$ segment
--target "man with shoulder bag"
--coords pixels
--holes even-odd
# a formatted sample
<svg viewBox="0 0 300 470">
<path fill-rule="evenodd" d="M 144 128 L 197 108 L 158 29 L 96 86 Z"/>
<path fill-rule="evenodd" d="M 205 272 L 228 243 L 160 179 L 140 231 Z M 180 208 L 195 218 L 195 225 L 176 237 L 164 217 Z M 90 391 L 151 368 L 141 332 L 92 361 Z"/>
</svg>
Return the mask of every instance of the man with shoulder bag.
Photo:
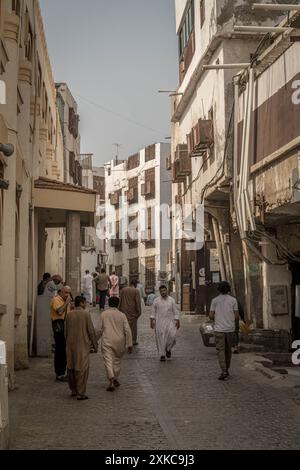
<svg viewBox="0 0 300 470">
<path fill-rule="evenodd" d="M 67 363 L 66 354 L 65 327 L 65 320 L 72 307 L 72 303 L 71 288 L 68 286 L 64 286 L 59 293 L 59 294 L 52 299 L 50 313 L 55 344 L 55 350 L 54 365 L 56 376 L 56 381 L 65 382 L 67 381 L 66 372 L 66 367 Z"/>
</svg>

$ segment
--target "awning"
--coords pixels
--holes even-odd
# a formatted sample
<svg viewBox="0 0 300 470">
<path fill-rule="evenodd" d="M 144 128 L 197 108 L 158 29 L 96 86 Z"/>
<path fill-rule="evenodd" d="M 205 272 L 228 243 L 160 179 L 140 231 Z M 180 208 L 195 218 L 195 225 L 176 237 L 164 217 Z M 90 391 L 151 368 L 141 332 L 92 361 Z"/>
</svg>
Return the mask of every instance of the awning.
<svg viewBox="0 0 300 470">
<path fill-rule="evenodd" d="M 81 214 L 81 223 L 85 226 L 93 226 L 96 212 L 96 191 L 62 182 L 45 178 L 40 178 L 34 182 L 33 195 L 32 194 L 34 208 L 38 210 L 45 220 L 48 227 L 60 227 L 65 225 L 67 211 L 78 212 Z"/>
</svg>

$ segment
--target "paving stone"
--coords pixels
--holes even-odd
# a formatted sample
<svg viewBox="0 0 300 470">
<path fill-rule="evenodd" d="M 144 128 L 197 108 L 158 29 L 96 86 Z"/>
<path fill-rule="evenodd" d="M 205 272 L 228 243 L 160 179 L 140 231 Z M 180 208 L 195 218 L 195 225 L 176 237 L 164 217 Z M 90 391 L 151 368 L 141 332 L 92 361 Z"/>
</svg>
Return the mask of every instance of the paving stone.
<svg viewBox="0 0 300 470">
<path fill-rule="evenodd" d="M 160 364 L 153 335 L 149 327 L 149 313 L 148 308 L 139 322 L 139 344 L 133 355 L 125 355 L 121 378 L 122 386 L 114 393 L 105 392 L 107 384 L 101 354 L 91 356 L 91 368 L 87 394 L 91 399 L 83 403 L 70 398 L 67 384 L 56 383 L 51 359 L 33 359 L 29 370 L 17 372 L 18 389 L 10 394 L 11 449 L 71 449 L 138 450 L 142 449 L 157 450 L 179 449 L 183 450 L 202 449 L 297 449 L 300 445 L 300 407 L 293 391 L 288 388 L 288 381 L 273 381 L 250 369 L 244 367 L 245 359 L 243 355 L 233 356 L 232 378 L 225 382 L 217 381 L 219 371 L 215 348 L 204 348 L 199 331 L 199 323 L 183 318 L 175 351 L 171 361 Z M 99 314 L 95 311 L 92 316 L 96 323 Z"/>
</svg>

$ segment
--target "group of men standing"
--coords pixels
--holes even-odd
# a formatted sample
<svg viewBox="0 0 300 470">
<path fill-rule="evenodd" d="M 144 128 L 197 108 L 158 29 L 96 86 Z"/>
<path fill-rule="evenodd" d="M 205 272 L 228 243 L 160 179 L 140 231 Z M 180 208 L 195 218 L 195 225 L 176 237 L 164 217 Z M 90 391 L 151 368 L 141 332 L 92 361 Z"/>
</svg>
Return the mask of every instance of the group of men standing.
<svg viewBox="0 0 300 470">
<path fill-rule="evenodd" d="M 98 267 L 96 267 L 95 272 L 91 275 L 89 270 L 86 270 L 82 282 L 82 292 L 88 303 L 94 305 L 99 304 L 100 310 L 104 310 L 106 302 L 107 297 L 119 297 L 119 293 L 120 289 L 119 284 L 119 278 L 114 271 L 111 276 L 107 275 L 105 268 L 101 269 Z"/>
<path fill-rule="evenodd" d="M 103 269 L 95 277 L 91 276 L 100 294 L 99 304 L 100 308 L 100 317 L 95 330 L 89 310 L 86 309 L 87 303 L 91 303 L 91 288 L 89 276 L 89 272 L 86 272 L 83 294 L 73 299 L 70 287 L 61 283 L 51 302 L 50 313 L 55 344 L 55 353 L 54 364 L 57 381 L 64 382 L 68 381 L 72 396 L 76 396 L 78 400 L 87 400 L 86 389 L 89 372 L 90 353 L 98 353 L 98 342 L 101 337 L 101 349 L 107 376 L 109 382 L 108 391 L 113 391 L 120 386 L 119 378 L 122 358 L 126 351 L 131 354 L 134 346 L 138 346 L 137 337 L 137 328 L 138 320 L 142 313 L 143 300 L 137 280 L 133 279 L 128 287 L 119 290 L 119 278 L 114 273 L 109 277 Z M 171 357 L 171 351 L 175 343 L 176 330 L 180 327 L 179 316 L 174 300 L 168 296 L 167 287 L 161 287 L 160 292 L 161 296 L 154 301 L 150 327 L 155 330 L 157 347 L 162 362 Z M 106 297 L 108 297 L 108 309 L 105 310 Z"/>
</svg>

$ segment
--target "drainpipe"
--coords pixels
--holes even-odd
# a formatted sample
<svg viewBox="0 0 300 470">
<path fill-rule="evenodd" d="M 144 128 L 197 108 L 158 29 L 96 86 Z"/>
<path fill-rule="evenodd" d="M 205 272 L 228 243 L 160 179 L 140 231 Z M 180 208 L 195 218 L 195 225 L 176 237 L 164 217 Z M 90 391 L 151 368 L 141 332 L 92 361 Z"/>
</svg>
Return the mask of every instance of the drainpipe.
<svg viewBox="0 0 300 470">
<path fill-rule="evenodd" d="M 238 170 L 238 135 L 239 101 L 239 77 L 234 78 L 234 143 L 233 166 L 233 187 L 234 201 L 237 223 L 241 239 L 245 236 L 245 234 L 242 229 L 241 216 L 239 197 L 239 190 L 238 179 L 239 175 Z M 241 162 L 240 168 L 242 165 L 242 159 Z"/>
<path fill-rule="evenodd" d="M 249 86 L 247 83 L 247 87 L 244 106 L 245 106 L 244 112 L 243 129 L 242 141 L 241 152 L 241 160 L 239 178 L 239 183 L 237 203 L 239 208 L 240 215 L 240 219 L 242 234 L 242 238 L 245 238 L 245 215 L 243 203 L 243 178 L 245 161 L 245 142 L 246 138 L 247 118 L 248 114 L 247 113 L 249 94 Z"/>
<path fill-rule="evenodd" d="M 217 220 L 213 217 L 212 218 L 212 219 L 214 234 L 215 239 L 219 255 L 219 261 L 220 265 L 221 277 L 222 280 L 226 280 L 226 273 L 224 265 L 223 255 L 220 237 L 219 233 L 218 224 Z"/>
<path fill-rule="evenodd" d="M 250 167 L 249 162 L 250 139 L 251 121 L 253 106 L 254 77 L 254 71 L 251 67 L 249 74 L 249 94 L 247 114 L 248 115 L 246 132 L 245 149 L 244 157 L 245 159 L 245 164 L 243 169 L 244 173 L 243 178 L 243 194 L 245 202 L 246 215 L 245 219 L 246 221 L 245 232 L 247 229 L 247 213 L 250 221 L 251 230 L 254 231 L 256 228 L 251 208 L 248 186 L 249 182 Z"/>
</svg>

